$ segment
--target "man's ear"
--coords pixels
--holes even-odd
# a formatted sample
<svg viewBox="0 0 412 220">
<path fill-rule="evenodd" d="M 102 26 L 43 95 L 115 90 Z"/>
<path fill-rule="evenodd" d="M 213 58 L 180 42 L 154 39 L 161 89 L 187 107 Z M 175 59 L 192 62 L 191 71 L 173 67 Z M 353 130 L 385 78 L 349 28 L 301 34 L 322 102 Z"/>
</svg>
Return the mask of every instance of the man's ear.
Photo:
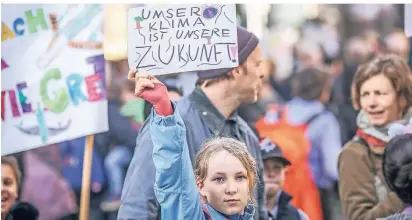
<svg viewBox="0 0 412 220">
<path fill-rule="evenodd" d="M 228 74 L 231 78 L 236 78 L 240 76 L 244 75 L 245 71 L 245 68 L 241 65 L 240 65 L 236 67 L 231 70 Z"/>
</svg>

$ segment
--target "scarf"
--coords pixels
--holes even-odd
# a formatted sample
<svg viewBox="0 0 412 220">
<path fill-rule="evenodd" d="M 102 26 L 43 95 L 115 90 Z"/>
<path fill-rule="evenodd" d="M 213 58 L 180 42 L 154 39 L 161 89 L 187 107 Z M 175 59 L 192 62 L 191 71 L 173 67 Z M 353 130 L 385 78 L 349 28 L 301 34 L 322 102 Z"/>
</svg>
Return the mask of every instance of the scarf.
<svg viewBox="0 0 412 220">
<path fill-rule="evenodd" d="M 390 125 L 394 123 L 398 123 L 404 125 L 408 125 L 409 121 L 412 116 L 412 106 L 404 115 L 402 119 L 400 120 L 389 123 L 387 125 L 381 126 L 374 126 L 370 124 L 364 111 L 362 109 L 359 113 L 357 117 L 357 124 L 358 128 L 357 133 L 358 136 L 363 139 L 370 145 L 380 147 L 385 147 L 390 140 L 391 138 L 388 133 Z"/>
<path fill-rule="evenodd" d="M 412 214 L 412 206 L 408 206 L 403 210 L 402 214 Z"/>
</svg>

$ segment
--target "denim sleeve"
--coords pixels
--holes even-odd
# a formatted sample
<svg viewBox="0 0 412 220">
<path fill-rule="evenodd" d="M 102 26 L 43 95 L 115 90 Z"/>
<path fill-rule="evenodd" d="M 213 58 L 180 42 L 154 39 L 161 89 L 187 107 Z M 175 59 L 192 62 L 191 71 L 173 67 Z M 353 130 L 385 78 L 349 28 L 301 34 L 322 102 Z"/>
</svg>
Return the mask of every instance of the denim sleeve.
<svg viewBox="0 0 412 220">
<path fill-rule="evenodd" d="M 138 136 L 136 141 L 136 145 L 133 157 L 129 166 L 126 176 L 122 192 L 121 205 L 119 210 L 117 220 L 150 220 L 157 219 L 159 206 L 155 196 L 153 187 L 155 179 L 155 169 L 152 158 L 153 146 L 149 130 L 149 125 L 150 124 L 145 124 Z M 148 121 L 144 122 L 148 123 Z"/>
<path fill-rule="evenodd" d="M 156 170 L 155 182 L 154 187 L 156 197 L 160 204 L 162 216 L 167 216 L 167 219 L 192 219 L 201 220 L 205 217 L 200 202 L 200 195 L 197 188 L 188 149 L 186 138 L 186 129 L 183 121 L 178 111 L 175 111 L 173 115 L 165 117 L 157 115 L 152 109 L 152 119 L 150 129 L 153 145 L 153 159 Z"/>
</svg>

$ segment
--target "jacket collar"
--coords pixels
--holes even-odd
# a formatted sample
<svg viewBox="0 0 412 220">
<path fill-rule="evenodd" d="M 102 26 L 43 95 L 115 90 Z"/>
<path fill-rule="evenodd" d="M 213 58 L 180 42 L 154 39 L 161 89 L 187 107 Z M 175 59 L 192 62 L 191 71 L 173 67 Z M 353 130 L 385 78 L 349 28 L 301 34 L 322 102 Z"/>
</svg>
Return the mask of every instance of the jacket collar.
<svg viewBox="0 0 412 220">
<path fill-rule="evenodd" d="M 288 206 L 293 197 L 284 191 L 283 190 L 279 192 L 278 193 L 276 197 L 277 203 L 276 207 L 273 210 L 269 211 L 268 209 L 268 213 L 270 217 L 274 218 L 277 216 L 281 216 L 285 214 L 286 214 L 287 210 L 284 208 Z M 276 216 L 273 216 L 274 215 Z"/>
<path fill-rule="evenodd" d="M 277 216 L 282 216 L 286 214 L 287 214 L 287 210 L 288 209 L 284 208 L 288 206 L 290 201 L 291 201 L 293 197 L 287 193 L 282 190 L 280 196 L 278 200 L 278 212 Z"/>
<path fill-rule="evenodd" d="M 238 220 L 239 218 L 234 218 L 237 217 L 235 216 L 239 217 L 239 215 L 233 216 L 227 216 L 217 211 L 212 207 L 208 204 L 203 204 L 204 208 L 206 208 L 207 209 L 212 220 L 234 220 L 234 219 Z M 253 205 L 249 204 L 248 204 L 244 211 L 244 215 L 240 218 L 241 220 L 253 220 L 253 217 L 255 212 L 255 208 Z"/>
<path fill-rule="evenodd" d="M 233 123 L 234 126 L 236 126 L 236 131 L 239 131 L 238 120 L 238 116 L 237 112 L 235 112 L 227 118 L 216 108 L 200 87 L 196 87 L 193 91 L 189 96 L 189 100 L 193 103 L 195 107 L 199 112 L 202 119 L 206 125 L 212 132 L 212 133 L 219 136 L 226 123 Z M 239 135 L 238 133 L 234 135 Z"/>
<path fill-rule="evenodd" d="M 282 190 L 279 197 L 278 201 L 278 205 L 280 206 L 284 206 L 288 205 L 290 201 L 291 201 L 293 197 L 289 194 Z"/>
</svg>

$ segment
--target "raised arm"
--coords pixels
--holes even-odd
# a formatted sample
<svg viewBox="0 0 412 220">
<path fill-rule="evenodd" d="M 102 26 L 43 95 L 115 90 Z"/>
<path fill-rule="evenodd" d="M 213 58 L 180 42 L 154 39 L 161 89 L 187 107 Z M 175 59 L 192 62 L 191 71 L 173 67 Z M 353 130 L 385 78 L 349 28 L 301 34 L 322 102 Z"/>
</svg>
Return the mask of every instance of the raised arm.
<svg viewBox="0 0 412 220">
<path fill-rule="evenodd" d="M 200 196 L 197 188 L 188 150 L 186 139 L 186 129 L 183 121 L 178 112 L 173 110 L 173 106 L 168 97 L 167 90 L 165 86 L 153 76 L 144 75 L 140 75 L 136 79 L 136 95 L 152 103 L 153 104 L 152 115 L 150 125 L 150 132 L 153 145 L 153 160 L 156 170 L 155 182 L 154 187 L 156 197 L 161 207 L 161 212 L 162 218 L 173 219 L 203 219 L 204 217 L 200 202 Z"/>
</svg>

